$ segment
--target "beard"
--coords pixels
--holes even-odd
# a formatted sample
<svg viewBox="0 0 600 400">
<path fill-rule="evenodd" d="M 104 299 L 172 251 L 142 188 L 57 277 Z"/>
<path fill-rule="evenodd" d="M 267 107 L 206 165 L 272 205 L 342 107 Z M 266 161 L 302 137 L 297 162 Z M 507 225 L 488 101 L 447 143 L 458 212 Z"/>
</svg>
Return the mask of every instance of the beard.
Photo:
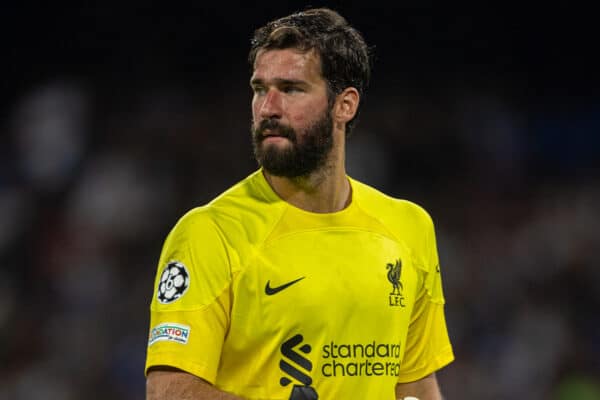
<svg viewBox="0 0 600 400">
<path fill-rule="evenodd" d="M 300 139 L 292 127 L 281 124 L 276 119 L 262 120 L 257 129 L 252 129 L 253 144 L 255 157 L 259 165 L 270 174 L 276 176 L 290 178 L 306 177 L 324 166 L 333 146 L 333 127 L 330 109 L 326 109 L 322 116 L 304 131 Z M 289 139 L 289 145 L 282 147 L 262 143 L 268 137 L 263 134 L 268 129 L 272 134 Z"/>
</svg>

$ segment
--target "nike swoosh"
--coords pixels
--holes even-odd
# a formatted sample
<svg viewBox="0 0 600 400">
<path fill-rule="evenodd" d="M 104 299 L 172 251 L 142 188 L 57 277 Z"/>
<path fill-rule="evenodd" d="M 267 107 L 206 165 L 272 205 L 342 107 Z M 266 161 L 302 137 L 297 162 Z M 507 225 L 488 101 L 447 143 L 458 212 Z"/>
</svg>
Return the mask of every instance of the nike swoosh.
<svg viewBox="0 0 600 400">
<path fill-rule="evenodd" d="M 279 286 L 275 287 L 270 287 L 270 281 L 268 281 L 265 287 L 265 294 L 269 295 L 273 295 L 285 289 L 301 280 L 305 278 L 306 277 L 302 277 L 297 279 Z"/>
</svg>

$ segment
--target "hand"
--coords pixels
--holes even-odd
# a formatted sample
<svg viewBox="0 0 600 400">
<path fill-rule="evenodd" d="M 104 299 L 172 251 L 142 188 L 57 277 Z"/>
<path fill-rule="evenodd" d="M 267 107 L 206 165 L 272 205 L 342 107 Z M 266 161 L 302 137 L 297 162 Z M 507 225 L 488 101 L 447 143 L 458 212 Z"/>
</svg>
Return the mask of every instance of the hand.
<svg viewBox="0 0 600 400">
<path fill-rule="evenodd" d="M 293 389 L 290 396 L 289 400 L 318 400 L 318 395 L 314 388 L 310 387 L 311 386 L 294 385 Z"/>
</svg>

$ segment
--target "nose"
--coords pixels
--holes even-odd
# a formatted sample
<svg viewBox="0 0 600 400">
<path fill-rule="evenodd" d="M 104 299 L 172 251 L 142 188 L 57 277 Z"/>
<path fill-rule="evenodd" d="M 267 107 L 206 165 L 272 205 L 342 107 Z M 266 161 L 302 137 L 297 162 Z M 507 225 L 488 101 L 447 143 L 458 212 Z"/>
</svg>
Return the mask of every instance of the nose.
<svg viewBox="0 0 600 400">
<path fill-rule="evenodd" d="M 282 117 L 283 104 L 282 103 L 282 97 L 279 92 L 275 89 L 270 89 L 265 95 L 259 109 L 259 114 L 262 119 L 267 119 L 276 118 L 278 119 Z"/>
</svg>

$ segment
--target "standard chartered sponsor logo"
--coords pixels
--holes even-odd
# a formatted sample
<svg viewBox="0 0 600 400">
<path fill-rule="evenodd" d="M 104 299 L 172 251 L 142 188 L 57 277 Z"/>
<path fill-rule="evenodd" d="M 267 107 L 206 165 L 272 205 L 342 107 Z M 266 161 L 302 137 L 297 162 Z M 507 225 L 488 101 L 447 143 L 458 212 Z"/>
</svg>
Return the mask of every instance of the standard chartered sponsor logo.
<svg viewBox="0 0 600 400">
<path fill-rule="evenodd" d="M 365 343 L 339 344 L 332 341 L 330 343 L 323 346 L 322 353 L 323 362 L 321 369 L 322 374 L 326 377 L 349 376 L 399 376 L 401 347 L 399 343 L 379 343 L 376 341 Z"/>
</svg>

